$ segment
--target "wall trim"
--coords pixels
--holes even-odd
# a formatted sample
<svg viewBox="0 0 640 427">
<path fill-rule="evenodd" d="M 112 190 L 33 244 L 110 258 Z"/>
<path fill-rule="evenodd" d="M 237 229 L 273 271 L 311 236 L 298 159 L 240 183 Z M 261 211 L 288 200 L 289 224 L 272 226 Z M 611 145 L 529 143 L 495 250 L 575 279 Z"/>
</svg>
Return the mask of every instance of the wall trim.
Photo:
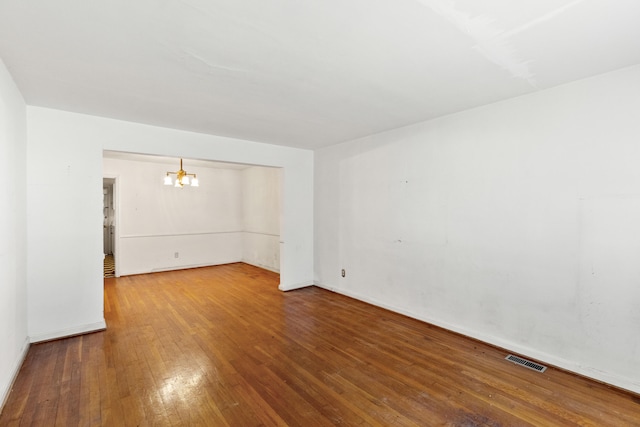
<svg viewBox="0 0 640 427">
<path fill-rule="evenodd" d="M 281 283 L 279 284 L 278 289 L 285 292 L 315 285 L 313 281 L 304 281 L 306 282 L 302 282 L 295 284 L 288 285 Z"/>
<path fill-rule="evenodd" d="M 0 412 L 1 414 L 4 407 L 22 366 L 27 355 L 28 351 L 30 347 L 29 337 L 26 336 L 17 359 L 12 369 L 11 368 L 10 380 L 8 384 L 6 389 L 0 390 Z"/>
<path fill-rule="evenodd" d="M 254 234 L 262 235 L 267 236 L 276 237 L 280 238 L 280 234 L 276 234 L 263 232 L 256 231 L 244 230 L 243 233 Z"/>
<path fill-rule="evenodd" d="M 54 340 L 73 336 L 106 330 L 106 323 L 104 319 L 101 321 L 89 324 L 81 325 L 61 330 L 48 332 L 41 334 L 33 335 L 29 337 L 31 343 L 36 343 Z"/>
<path fill-rule="evenodd" d="M 420 321 L 439 327 L 502 349 L 509 352 L 513 352 L 569 372 L 637 394 L 640 394 L 640 384 L 614 374 L 568 360 L 525 346 L 520 345 L 504 339 L 465 328 L 427 316 L 417 314 L 382 302 L 357 293 L 324 285 L 314 280 L 314 285 L 329 291 L 347 296 L 354 299 L 395 312 Z"/>
<path fill-rule="evenodd" d="M 242 233 L 245 231 L 239 230 L 232 230 L 228 231 L 210 231 L 202 232 L 180 233 L 156 234 L 142 234 L 120 235 L 120 239 L 143 238 L 168 237 L 191 236 L 205 235 L 226 234 Z"/>
</svg>

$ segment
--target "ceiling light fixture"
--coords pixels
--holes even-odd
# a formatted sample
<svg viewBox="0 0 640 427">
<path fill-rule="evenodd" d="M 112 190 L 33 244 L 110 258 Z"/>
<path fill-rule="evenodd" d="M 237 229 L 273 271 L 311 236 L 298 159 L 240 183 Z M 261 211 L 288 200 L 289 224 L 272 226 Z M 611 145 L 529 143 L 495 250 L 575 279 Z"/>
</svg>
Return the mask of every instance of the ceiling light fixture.
<svg viewBox="0 0 640 427">
<path fill-rule="evenodd" d="M 184 170 L 182 165 L 183 161 L 181 157 L 180 162 L 180 169 L 175 172 L 166 172 L 166 175 L 164 179 L 164 185 L 173 185 L 176 187 L 181 188 L 185 185 L 190 185 L 193 187 L 198 187 L 199 183 L 196 174 L 192 174 L 188 173 Z M 172 174 L 176 175 L 176 179 L 174 184 L 171 177 Z M 193 177 L 190 181 L 189 177 Z"/>
</svg>

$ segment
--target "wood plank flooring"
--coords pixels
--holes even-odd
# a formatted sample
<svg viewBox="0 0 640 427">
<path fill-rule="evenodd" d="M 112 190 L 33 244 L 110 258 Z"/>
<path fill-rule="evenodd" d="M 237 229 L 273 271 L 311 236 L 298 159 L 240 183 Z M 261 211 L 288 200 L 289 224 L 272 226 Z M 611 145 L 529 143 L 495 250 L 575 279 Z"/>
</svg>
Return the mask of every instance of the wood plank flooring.
<svg viewBox="0 0 640 427">
<path fill-rule="evenodd" d="M 113 254 L 108 254 L 104 256 L 103 267 L 103 273 L 104 271 L 103 277 L 106 278 L 111 278 L 115 277 L 115 259 Z"/>
<path fill-rule="evenodd" d="M 505 361 L 503 351 L 429 325 L 315 287 L 284 293 L 277 290 L 278 275 L 242 263 L 223 266 L 105 279 L 105 314 L 108 330 L 32 346 L 0 418 L 0 426 L 198 426 L 325 426 L 329 425 L 434 426 L 625 426 L 640 425 L 640 397 L 552 368 L 541 374 Z"/>
</svg>

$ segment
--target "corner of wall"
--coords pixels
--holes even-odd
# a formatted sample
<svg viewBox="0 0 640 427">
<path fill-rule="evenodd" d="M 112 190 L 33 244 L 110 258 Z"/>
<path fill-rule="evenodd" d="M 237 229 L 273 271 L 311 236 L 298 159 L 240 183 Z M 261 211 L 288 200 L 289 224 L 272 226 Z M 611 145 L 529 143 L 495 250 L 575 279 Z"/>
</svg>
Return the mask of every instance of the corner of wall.
<svg viewBox="0 0 640 427">
<path fill-rule="evenodd" d="M 30 346 L 29 338 L 26 336 L 17 358 L 10 371 L 9 381 L 4 389 L 0 389 L 0 415 L 11 391 L 26 357 Z"/>
<path fill-rule="evenodd" d="M 104 319 L 94 323 L 77 326 L 61 330 L 51 331 L 30 336 L 30 343 L 38 343 L 58 339 L 87 334 L 89 333 L 98 332 L 106 330 L 106 323 Z"/>
</svg>

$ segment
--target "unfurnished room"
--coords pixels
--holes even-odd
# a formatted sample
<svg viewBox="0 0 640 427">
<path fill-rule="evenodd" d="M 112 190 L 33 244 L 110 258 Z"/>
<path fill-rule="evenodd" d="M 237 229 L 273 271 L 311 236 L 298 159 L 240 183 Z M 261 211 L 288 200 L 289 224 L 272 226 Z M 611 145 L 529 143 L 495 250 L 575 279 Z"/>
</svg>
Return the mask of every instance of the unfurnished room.
<svg viewBox="0 0 640 427">
<path fill-rule="evenodd" d="M 296 1 L 284 0 L 44 1 L 0 0 L 0 201 L 0 426 L 355 426 L 640 426 L 640 2 L 633 0 L 400 0 Z"/>
</svg>

